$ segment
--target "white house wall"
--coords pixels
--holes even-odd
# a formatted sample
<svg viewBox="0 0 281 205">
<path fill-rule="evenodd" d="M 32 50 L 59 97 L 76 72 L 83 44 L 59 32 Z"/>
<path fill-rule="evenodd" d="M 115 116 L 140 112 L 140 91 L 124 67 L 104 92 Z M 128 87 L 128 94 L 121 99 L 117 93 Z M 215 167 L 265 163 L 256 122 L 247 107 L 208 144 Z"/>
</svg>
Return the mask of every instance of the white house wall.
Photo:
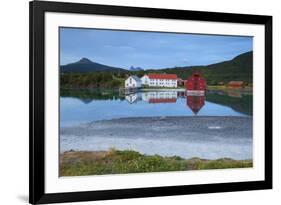
<svg viewBox="0 0 281 205">
<path fill-rule="evenodd" d="M 141 79 L 143 85 L 149 85 L 149 82 L 150 80 L 147 75 L 144 75 Z"/>
<path fill-rule="evenodd" d="M 150 79 L 149 82 L 149 86 L 154 87 L 177 87 L 177 80 L 160 79 L 159 79 Z"/>
<path fill-rule="evenodd" d="M 137 82 L 134 78 L 130 77 L 125 81 L 125 87 L 128 88 L 138 88 L 142 86 L 143 85 L 148 85 L 150 87 L 169 87 L 173 88 L 177 87 L 177 80 L 171 79 L 151 79 L 146 75 L 145 75 L 138 81 Z"/>
<path fill-rule="evenodd" d="M 128 88 L 140 88 L 141 86 L 141 81 L 136 81 L 134 78 L 130 77 L 126 80 L 125 81 L 125 87 Z"/>
</svg>

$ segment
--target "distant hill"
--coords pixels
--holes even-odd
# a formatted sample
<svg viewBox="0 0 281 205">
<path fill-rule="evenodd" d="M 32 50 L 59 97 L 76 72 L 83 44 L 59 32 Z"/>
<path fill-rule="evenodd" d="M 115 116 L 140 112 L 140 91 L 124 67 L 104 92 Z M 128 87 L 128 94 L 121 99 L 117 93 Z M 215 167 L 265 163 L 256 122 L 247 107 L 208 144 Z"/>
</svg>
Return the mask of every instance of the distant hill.
<svg viewBox="0 0 281 205">
<path fill-rule="evenodd" d="M 205 66 L 193 66 L 183 67 L 169 68 L 157 70 L 147 70 L 147 72 L 159 72 L 172 73 L 176 74 L 183 79 L 185 79 L 192 74 L 194 70 L 201 72 L 206 79 L 209 84 L 215 84 L 219 82 L 223 82 L 226 83 L 232 80 L 241 80 L 252 84 L 253 70 L 253 53 L 254 52 L 250 51 L 237 56 L 231 60 Z"/>
<path fill-rule="evenodd" d="M 90 60 L 86 58 L 83 58 L 77 62 L 65 65 L 60 66 L 61 72 L 64 73 L 84 73 L 88 72 L 105 71 L 126 71 L 125 69 L 109 66 L 97 63 Z"/>
</svg>

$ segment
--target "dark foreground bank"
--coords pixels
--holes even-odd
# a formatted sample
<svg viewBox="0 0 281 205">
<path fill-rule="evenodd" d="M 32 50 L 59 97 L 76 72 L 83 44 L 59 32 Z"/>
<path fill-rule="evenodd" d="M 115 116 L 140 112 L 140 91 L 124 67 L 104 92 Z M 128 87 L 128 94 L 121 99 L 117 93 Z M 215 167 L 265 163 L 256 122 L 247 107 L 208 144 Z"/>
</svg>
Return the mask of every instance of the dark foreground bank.
<svg viewBox="0 0 281 205">
<path fill-rule="evenodd" d="M 235 160 L 228 158 L 224 158 L 213 160 L 202 159 L 198 158 L 184 159 L 178 156 L 168 157 L 164 157 L 157 155 L 144 155 L 134 151 L 128 150 L 121 151 L 113 149 L 108 150 L 110 151 L 69 151 L 65 152 L 60 155 L 60 176 L 73 176 L 92 175 L 115 174 L 150 172 L 179 171 L 195 170 L 214 169 L 237 168 L 243 168 L 252 167 L 252 160 Z"/>
</svg>

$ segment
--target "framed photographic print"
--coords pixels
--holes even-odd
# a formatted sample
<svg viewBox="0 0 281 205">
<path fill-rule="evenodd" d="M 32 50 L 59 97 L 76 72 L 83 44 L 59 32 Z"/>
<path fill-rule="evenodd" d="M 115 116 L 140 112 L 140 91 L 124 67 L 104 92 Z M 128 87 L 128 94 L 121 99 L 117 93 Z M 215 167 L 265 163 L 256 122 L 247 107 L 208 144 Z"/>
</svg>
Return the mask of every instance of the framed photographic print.
<svg viewBox="0 0 281 205">
<path fill-rule="evenodd" d="M 265 189 L 272 189 L 272 16 L 267 16 L 146 8 L 34 1 L 30 3 L 30 203 L 34 204 L 160 196 Z"/>
</svg>

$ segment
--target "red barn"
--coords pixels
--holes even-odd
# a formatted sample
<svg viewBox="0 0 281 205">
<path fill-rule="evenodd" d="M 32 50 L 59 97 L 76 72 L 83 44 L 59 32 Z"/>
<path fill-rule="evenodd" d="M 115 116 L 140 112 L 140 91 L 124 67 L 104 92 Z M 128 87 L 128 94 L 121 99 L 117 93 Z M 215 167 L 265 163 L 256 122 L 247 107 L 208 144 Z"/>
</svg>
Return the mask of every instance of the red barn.
<svg viewBox="0 0 281 205">
<path fill-rule="evenodd" d="M 205 97 L 204 95 L 202 96 L 187 96 L 186 99 L 187 106 L 192 110 L 194 114 L 197 114 L 201 108 L 205 105 Z"/>
<path fill-rule="evenodd" d="M 193 74 L 187 79 L 186 86 L 187 91 L 205 91 L 206 87 L 206 82 L 205 80 L 199 72 L 193 72 Z"/>
<path fill-rule="evenodd" d="M 244 87 L 244 82 L 242 81 L 230 81 L 227 86 L 233 88 L 240 88 Z"/>
</svg>

